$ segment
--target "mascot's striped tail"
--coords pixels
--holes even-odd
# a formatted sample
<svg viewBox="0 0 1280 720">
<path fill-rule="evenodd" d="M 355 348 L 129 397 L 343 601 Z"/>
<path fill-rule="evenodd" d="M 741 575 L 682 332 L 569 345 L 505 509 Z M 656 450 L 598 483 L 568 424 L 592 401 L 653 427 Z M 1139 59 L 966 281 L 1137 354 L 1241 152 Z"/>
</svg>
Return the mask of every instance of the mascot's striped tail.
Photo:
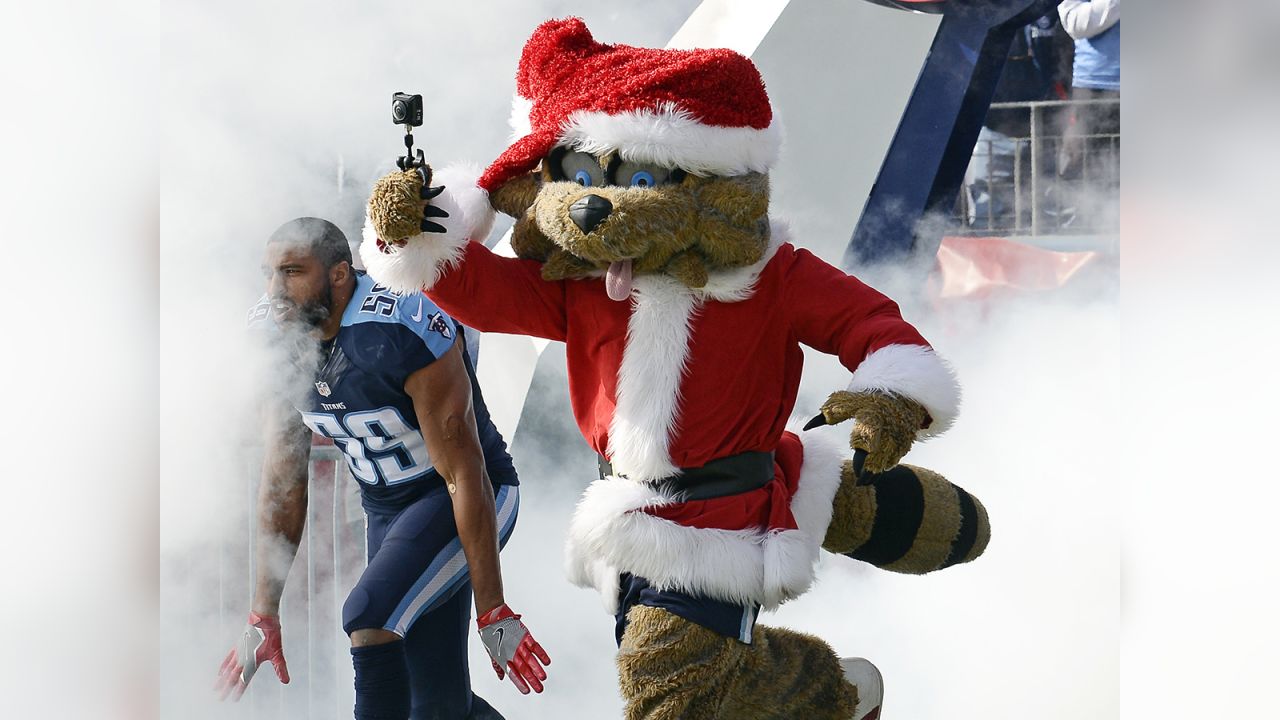
<svg viewBox="0 0 1280 720">
<path fill-rule="evenodd" d="M 853 461 L 846 461 L 841 469 L 841 484 L 834 499 L 833 515 L 823 543 L 823 548 L 891 571 L 910 574 L 923 574 L 973 560 L 983 553 L 991 536 L 987 511 L 976 498 L 933 471 L 909 465 L 899 465 L 881 473 L 857 473 Z"/>
</svg>

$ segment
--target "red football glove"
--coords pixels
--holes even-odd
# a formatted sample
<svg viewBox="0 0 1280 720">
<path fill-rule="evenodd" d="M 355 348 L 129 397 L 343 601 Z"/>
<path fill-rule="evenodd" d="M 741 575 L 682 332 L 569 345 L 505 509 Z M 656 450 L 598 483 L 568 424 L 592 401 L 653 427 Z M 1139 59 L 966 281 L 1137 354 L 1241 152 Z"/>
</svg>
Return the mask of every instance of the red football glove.
<svg viewBox="0 0 1280 720">
<path fill-rule="evenodd" d="M 215 689 L 224 700 L 229 696 L 234 700 L 238 701 L 252 678 L 264 661 L 271 663 L 281 683 L 289 683 L 289 675 L 282 648 L 280 623 L 278 617 L 261 615 L 250 612 L 248 624 L 239 642 L 228 654 L 220 666 L 218 679 Z"/>
<path fill-rule="evenodd" d="M 548 676 L 541 665 L 549 665 L 551 661 L 544 649 L 537 643 L 520 619 L 506 604 L 502 604 L 477 619 L 481 641 L 489 655 L 494 669 L 500 679 L 509 674 L 513 682 L 522 694 L 527 694 L 531 688 L 538 693 L 543 691 L 542 681 Z"/>
</svg>

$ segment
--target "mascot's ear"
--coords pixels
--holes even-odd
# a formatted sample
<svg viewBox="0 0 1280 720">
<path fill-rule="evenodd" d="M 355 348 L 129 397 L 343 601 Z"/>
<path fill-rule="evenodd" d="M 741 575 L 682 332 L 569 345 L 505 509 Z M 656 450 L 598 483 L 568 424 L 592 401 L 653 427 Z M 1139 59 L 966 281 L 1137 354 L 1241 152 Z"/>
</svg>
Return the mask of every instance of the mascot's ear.
<svg viewBox="0 0 1280 720">
<path fill-rule="evenodd" d="M 498 211 L 517 219 L 521 218 L 533 204 L 541 185 L 541 179 L 538 173 L 534 172 L 512 179 L 490 193 L 489 197 L 491 205 Z"/>
</svg>

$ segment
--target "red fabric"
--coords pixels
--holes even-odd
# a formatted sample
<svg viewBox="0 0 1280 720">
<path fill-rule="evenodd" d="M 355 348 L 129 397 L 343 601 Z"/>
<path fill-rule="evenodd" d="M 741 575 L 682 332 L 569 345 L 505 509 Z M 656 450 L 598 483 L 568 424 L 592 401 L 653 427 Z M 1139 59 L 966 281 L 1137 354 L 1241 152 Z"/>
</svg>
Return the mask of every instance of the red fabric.
<svg viewBox="0 0 1280 720">
<path fill-rule="evenodd" d="M 791 510 L 791 500 L 798 487 L 803 451 L 799 438 L 791 432 L 782 434 L 775 452 L 775 477 L 765 486 L 754 491 L 726 497 L 691 501 L 644 509 L 646 513 L 684 526 L 705 529 L 725 529 L 732 530 L 755 529 L 774 531 L 797 529 L 797 524 Z"/>
<path fill-rule="evenodd" d="M 852 371 L 871 353 L 886 346 L 895 344 L 929 346 L 927 342 L 915 328 L 902 319 L 899 307 L 895 302 L 855 278 L 828 264 L 805 249 L 794 250 L 795 261 L 790 274 L 793 279 L 786 284 L 785 304 L 790 308 L 797 340 L 824 353 L 837 355 L 844 366 Z"/>
<path fill-rule="evenodd" d="M 536 261 L 511 258 L 496 255 L 479 242 L 470 241 L 464 248 L 461 266 L 465 271 L 445 272 L 427 294 L 452 316 L 481 331 L 534 336 L 564 342 L 566 335 L 566 303 L 565 282 L 545 282 L 541 276 L 542 264 Z M 467 308 L 484 308 L 483 318 L 475 317 L 476 313 Z M 460 320 L 464 315 L 471 320 Z"/>
<path fill-rule="evenodd" d="M 940 283 L 936 294 L 940 299 L 985 298 L 998 291 L 1033 292 L 1051 290 L 1066 285 L 1087 269 L 1099 265 L 1100 253 L 1091 251 L 1075 252 L 1058 252 L 1035 247 L 1004 238 L 944 237 L 937 258 Z"/>
<path fill-rule="evenodd" d="M 773 114 L 760 74 L 751 60 L 729 49 L 666 50 L 597 43 L 579 18 L 546 21 L 537 28 L 524 47 L 516 76 L 518 94 L 534 103 L 530 113 L 532 133 L 514 143 L 484 173 L 478 184 L 490 193 L 510 179 L 533 169 L 553 148 L 569 115 L 576 111 L 592 111 L 615 115 L 631 111 L 654 110 L 669 102 L 708 126 L 768 128 Z"/>
<path fill-rule="evenodd" d="M 774 451 L 794 407 L 803 365 L 802 341 L 821 351 L 838 354 L 843 365 L 853 372 L 868 354 L 889 344 L 927 344 L 917 331 L 899 316 L 897 305 L 875 290 L 837 270 L 811 254 L 784 243 L 761 272 L 753 295 L 739 302 L 704 302 L 692 316 L 689 348 L 669 452 L 671 462 L 678 467 L 695 467 L 720 457 L 751 450 Z M 500 257 L 478 243 L 470 243 L 462 263 L 447 274 L 427 293 L 436 304 L 462 323 L 482 331 L 528 334 L 565 341 L 570 399 L 581 433 L 595 451 L 605 453 L 617 398 L 618 373 L 624 352 L 631 303 L 608 300 L 602 279 L 547 282 L 540 279 L 537 262 Z"/>
</svg>

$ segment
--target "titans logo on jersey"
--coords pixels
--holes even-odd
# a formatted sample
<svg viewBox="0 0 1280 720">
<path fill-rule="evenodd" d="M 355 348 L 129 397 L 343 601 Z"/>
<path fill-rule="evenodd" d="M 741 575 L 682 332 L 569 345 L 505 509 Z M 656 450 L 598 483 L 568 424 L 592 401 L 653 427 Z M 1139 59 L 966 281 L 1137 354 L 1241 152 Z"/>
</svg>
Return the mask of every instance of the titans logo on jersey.
<svg viewBox="0 0 1280 720">
<path fill-rule="evenodd" d="M 405 297 L 377 284 L 366 274 L 358 274 L 355 292 L 344 313 L 338 335 L 321 350 L 322 363 L 310 387 L 289 395 L 306 425 L 316 433 L 332 439 L 343 452 L 353 476 L 360 482 L 365 508 L 382 512 L 395 511 L 442 481 L 434 469 L 410 397 L 403 389 L 408 376 L 435 361 L 451 348 L 461 328 L 421 293 Z M 472 386 L 477 427 L 491 480 L 501 483 L 510 474 L 511 461 L 501 437 L 491 421 L 476 382 L 470 350 L 464 342 L 463 354 Z M 251 326 L 271 323 L 268 303 L 264 300 L 249 313 Z"/>
</svg>

